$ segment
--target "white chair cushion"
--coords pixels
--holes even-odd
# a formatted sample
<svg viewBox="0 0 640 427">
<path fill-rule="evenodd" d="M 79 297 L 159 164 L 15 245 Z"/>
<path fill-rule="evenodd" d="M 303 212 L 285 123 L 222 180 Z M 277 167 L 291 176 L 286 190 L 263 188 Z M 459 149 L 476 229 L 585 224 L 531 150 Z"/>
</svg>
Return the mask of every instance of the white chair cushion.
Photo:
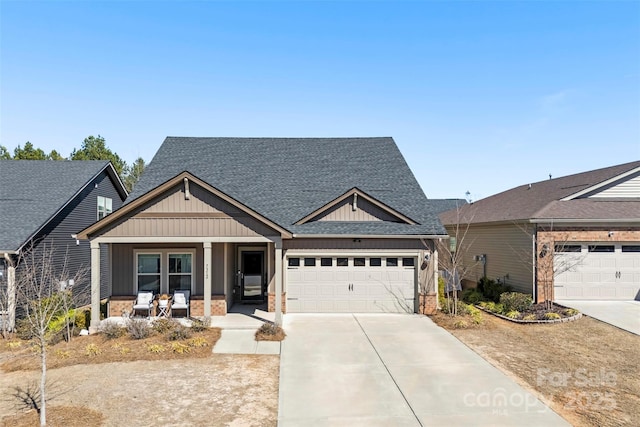
<svg viewBox="0 0 640 427">
<path fill-rule="evenodd" d="M 182 305 L 186 304 L 186 302 L 185 295 L 182 293 L 176 293 L 174 296 L 174 303 L 177 304 L 182 304 Z"/>
</svg>

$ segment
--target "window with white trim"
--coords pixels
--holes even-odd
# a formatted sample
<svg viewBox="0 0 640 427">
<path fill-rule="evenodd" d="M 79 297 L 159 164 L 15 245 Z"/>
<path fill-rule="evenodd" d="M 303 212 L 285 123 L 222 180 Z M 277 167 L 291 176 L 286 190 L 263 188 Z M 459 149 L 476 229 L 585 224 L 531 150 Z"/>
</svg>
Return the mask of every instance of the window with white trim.
<svg viewBox="0 0 640 427">
<path fill-rule="evenodd" d="M 97 196 L 97 219 L 99 220 L 112 213 L 112 199 L 107 197 Z"/>
<path fill-rule="evenodd" d="M 168 256 L 168 289 L 171 294 L 176 290 L 191 290 L 193 281 L 192 264 L 192 253 L 170 253 Z"/>
<path fill-rule="evenodd" d="M 151 291 L 156 294 L 160 293 L 161 277 L 161 255 L 158 253 L 137 253 L 137 288 L 138 292 L 143 291 Z"/>
</svg>

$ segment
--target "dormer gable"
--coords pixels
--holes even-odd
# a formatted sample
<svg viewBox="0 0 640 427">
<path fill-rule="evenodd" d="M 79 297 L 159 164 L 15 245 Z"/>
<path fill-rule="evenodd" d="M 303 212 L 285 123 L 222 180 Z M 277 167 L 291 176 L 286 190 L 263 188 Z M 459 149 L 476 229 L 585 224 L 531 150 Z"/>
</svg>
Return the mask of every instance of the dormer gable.
<svg viewBox="0 0 640 427">
<path fill-rule="evenodd" d="M 390 222 L 408 224 L 412 225 L 417 224 L 415 221 L 369 195 L 357 188 L 353 188 L 337 198 L 317 209 L 295 223 L 295 225 L 299 225 L 311 222 L 333 221 L 344 222 Z"/>
</svg>

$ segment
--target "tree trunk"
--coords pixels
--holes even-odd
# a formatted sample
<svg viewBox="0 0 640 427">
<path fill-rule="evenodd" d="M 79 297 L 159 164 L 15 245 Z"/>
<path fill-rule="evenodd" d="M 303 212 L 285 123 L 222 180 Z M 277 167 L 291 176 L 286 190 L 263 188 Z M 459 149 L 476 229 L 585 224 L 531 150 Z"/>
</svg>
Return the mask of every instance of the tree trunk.
<svg viewBox="0 0 640 427">
<path fill-rule="evenodd" d="M 41 346 L 41 360 L 42 366 L 40 390 L 40 426 L 46 426 L 46 396 L 45 389 L 47 368 L 46 367 L 46 343 L 43 336 L 41 339 L 40 348 Z"/>
</svg>

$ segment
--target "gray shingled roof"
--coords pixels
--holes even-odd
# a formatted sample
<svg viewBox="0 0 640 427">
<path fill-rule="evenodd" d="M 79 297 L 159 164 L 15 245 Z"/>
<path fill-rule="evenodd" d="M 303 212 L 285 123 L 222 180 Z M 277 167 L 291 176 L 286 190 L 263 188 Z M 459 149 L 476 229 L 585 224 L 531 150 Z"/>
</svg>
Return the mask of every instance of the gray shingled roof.
<svg viewBox="0 0 640 427">
<path fill-rule="evenodd" d="M 560 200 L 634 169 L 640 167 L 640 161 L 628 163 L 557 178 L 520 186 L 480 200 L 466 206 L 459 210 L 459 218 L 455 210 L 443 213 L 439 216 L 444 224 L 453 224 L 459 221 L 466 223 L 479 223 L 526 220 L 535 218 L 602 219 L 604 204 L 596 205 L 595 201 L 585 202 L 572 201 L 560 202 Z M 604 218 L 617 219 L 617 208 L 608 213 Z M 634 206 L 640 210 L 640 205 L 636 200 Z M 625 209 L 634 209 L 626 205 Z"/>
<path fill-rule="evenodd" d="M 49 221 L 58 210 L 66 204 L 69 200 L 107 165 L 109 161 L 74 161 L 0 160 L 0 250 L 17 251 L 38 229 Z"/>
<path fill-rule="evenodd" d="M 167 137 L 126 202 L 132 201 L 182 172 L 187 171 L 286 229 L 296 234 L 364 234 L 440 235 L 446 233 L 437 217 L 437 211 L 431 206 L 392 138 L 209 138 Z M 419 223 L 419 225 L 360 223 L 321 223 L 294 225 L 300 219 L 355 187 Z"/>
</svg>

